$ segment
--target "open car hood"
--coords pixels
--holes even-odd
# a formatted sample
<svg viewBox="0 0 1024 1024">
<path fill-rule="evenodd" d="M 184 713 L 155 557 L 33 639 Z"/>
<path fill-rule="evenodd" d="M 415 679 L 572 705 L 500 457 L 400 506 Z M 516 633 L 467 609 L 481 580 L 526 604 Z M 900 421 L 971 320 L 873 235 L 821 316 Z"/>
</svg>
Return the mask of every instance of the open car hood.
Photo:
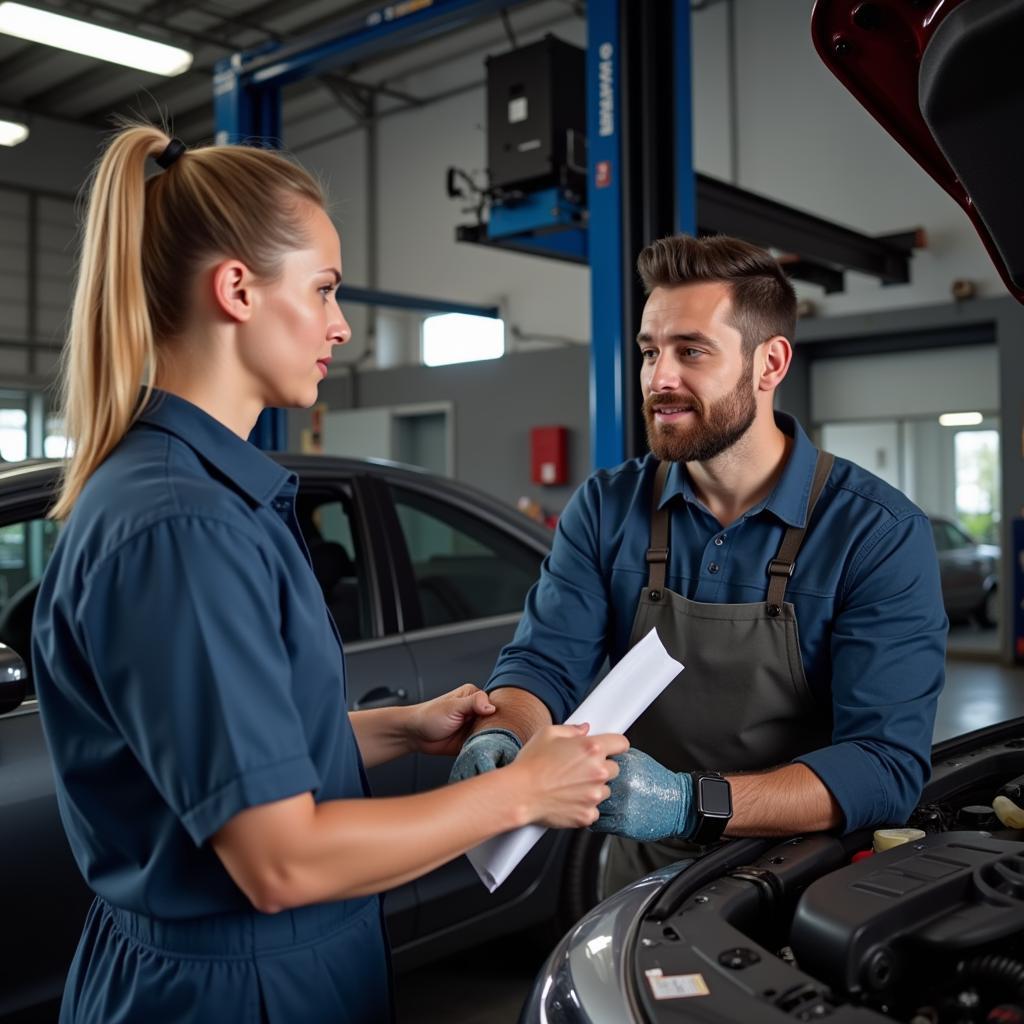
<svg viewBox="0 0 1024 1024">
<path fill-rule="evenodd" d="M 1024 35 L 1024 0 L 816 0 L 812 16 L 812 38 L 824 63 L 872 115 L 967 212 L 1010 293 L 1024 303 L 1024 76 L 1019 68 Z"/>
</svg>

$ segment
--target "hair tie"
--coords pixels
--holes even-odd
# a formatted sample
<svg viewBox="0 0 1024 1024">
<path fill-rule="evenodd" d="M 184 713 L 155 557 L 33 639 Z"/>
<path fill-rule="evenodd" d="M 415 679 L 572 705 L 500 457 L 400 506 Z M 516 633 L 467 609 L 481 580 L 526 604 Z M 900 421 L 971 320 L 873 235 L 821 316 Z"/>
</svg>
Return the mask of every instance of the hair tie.
<svg viewBox="0 0 1024 1024">
<path fill-rule="evenodd" d="M 165 170 L 169 168 L 186 150 L 185 144 L 180 140 L 173 137 L 163 152 L 155 158 L 158 165 Z"/>
</svg>

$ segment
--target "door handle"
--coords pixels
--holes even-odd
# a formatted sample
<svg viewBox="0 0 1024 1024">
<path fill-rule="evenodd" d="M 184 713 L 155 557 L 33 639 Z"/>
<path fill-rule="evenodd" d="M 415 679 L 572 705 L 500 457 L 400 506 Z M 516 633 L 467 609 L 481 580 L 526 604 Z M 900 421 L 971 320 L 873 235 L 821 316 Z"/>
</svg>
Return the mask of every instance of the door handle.
<svg viewBox="0 0 1024 1024">
<path fill-rule="evenodd" d="M 362 710 L 392 706 L 406 702 L 409 694 L 404 688 L 394 689 L 383 687 L 375 687 L 354 703 L 354 710 Z"/>
</svg>

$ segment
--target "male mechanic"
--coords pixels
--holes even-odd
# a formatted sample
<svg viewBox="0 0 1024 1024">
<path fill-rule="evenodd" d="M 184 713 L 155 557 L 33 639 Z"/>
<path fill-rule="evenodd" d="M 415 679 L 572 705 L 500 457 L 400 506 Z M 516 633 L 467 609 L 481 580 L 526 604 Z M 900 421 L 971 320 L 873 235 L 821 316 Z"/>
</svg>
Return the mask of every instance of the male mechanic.
<svg viewBox="0 0 1024 1024">
<path fill-rule="evenodd" d="M 773 399 L 791 364 L 797 298 L 780 265 L 765 251 L 735 238 L 673 236 L 656 241 L 640 254 L 637 266 L 648 296 L 637 338 L 649 455 L 593 474 L 569 501 L 512 643 L 504 647 L 487 687 L 498 711 L 464 746 L 452 774 L 461 778 L 508 763 L 538 727 L 564 719 L 585 696 L 607 655 L 613 664 L 652 629 L 685 669 L 630 731 L 631 745 L 594 829 L 649 844 L 615 843 L 618 885 L 680 855 L 681 841 L 704 846 L 723 836 L 774 835 L 905 822 L 927 778 L 936 702 L 944 681 L 945 616 L 929 519 L 901 493 L 855 464 L 817 450 L 794 418 L 773 410 Z"/>
</svg>

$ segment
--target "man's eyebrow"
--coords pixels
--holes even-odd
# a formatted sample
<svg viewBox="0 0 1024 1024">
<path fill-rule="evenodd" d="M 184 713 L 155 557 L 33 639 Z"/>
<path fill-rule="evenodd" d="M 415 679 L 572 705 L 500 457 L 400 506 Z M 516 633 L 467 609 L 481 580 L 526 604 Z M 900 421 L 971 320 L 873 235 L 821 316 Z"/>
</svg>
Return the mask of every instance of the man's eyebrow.
<svg viewBox="0 0 1024 1024">
<path fill-rule="evenodd" d="M 714 339 L 700 331 L 678 333 L 668 336 L 668 341 L 674 343 L 699 343 L 717 350 L 721 349 L 720 344 Z M 650 333 L 641 332 L 637 335 L 636 342 L 640 345 L 651 342 L 655 339 Z"/>
</svg>

